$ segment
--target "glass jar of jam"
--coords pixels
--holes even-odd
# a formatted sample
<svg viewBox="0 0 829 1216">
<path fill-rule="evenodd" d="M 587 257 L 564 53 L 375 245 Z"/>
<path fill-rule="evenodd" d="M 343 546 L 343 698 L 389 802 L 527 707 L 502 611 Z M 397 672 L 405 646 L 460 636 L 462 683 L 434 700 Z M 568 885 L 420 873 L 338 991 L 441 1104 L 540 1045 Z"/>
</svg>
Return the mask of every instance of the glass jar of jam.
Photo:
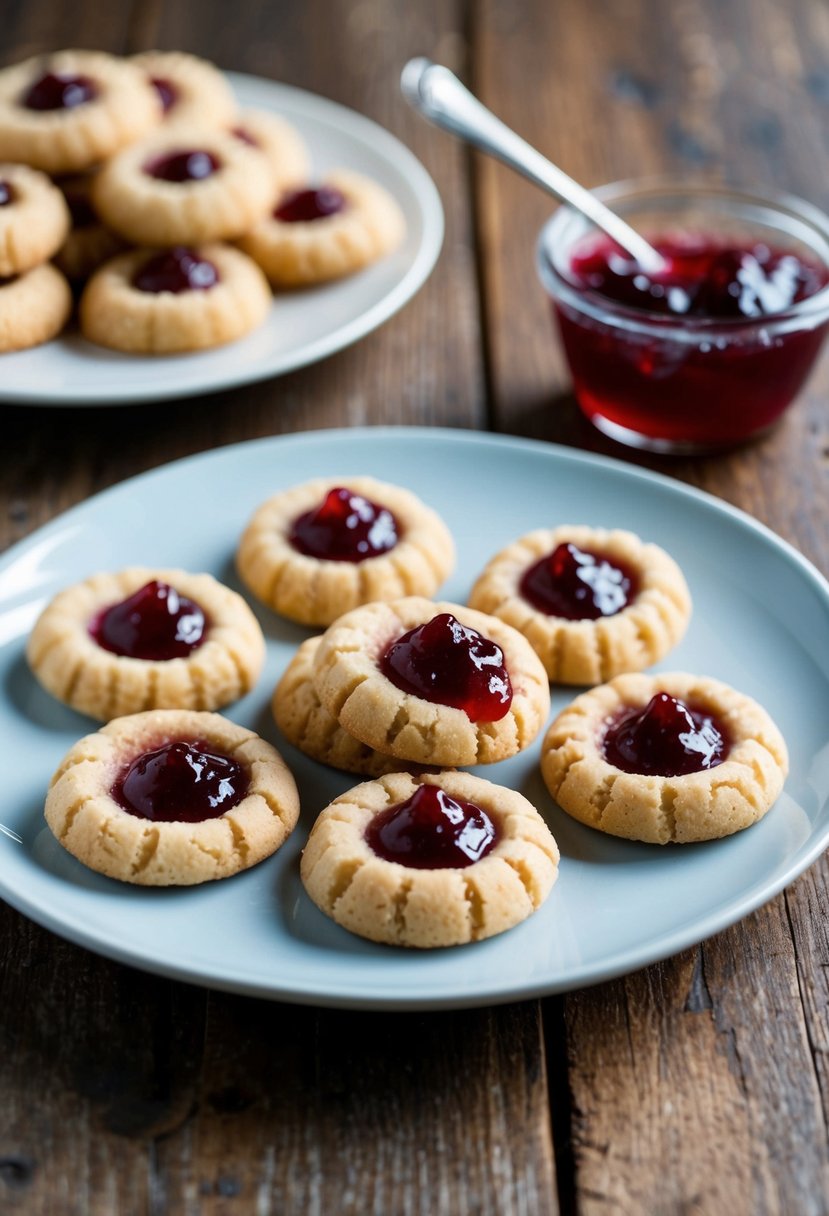
<svg viewBox="0 0 829 1216">
<path fill-rule="evenodd" d="M 595 192 L 648 239 L 663 256 L 664 266 L 657 274 L 646 275 L 633 259 L 579 215 L 562 207 L 542 229 L 538 246 L 538 271 L 550 298 L 581 410 L 601 431 L 624 444 L 659 452 L 686 453 L 726 448 L 764 433 L 793 401 L 815 363 L 829 325 L 829 217 L 804 201 L 788 196 L 761 198 L 725 187 L 657 182 L 617 183 Z"/>
</svg>

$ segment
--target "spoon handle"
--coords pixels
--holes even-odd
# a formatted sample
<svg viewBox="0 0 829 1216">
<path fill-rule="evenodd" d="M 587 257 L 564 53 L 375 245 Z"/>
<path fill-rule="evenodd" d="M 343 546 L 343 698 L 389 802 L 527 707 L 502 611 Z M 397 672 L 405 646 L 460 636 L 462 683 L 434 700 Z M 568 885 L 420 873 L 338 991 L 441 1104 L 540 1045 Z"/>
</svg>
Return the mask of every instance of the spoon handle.
<svg viewBox="0 0 829 1216">
<path fill-rule="evenodd" d="M 401 78 L 401 88 L 405 97 L 418 112 L 434 124 L 500 160 L 560 200 L 583 214 L 631 255 L 646 273 L 657 273 L 665 266 L 661 255 L 631 227 L 587 190 L 549 161 L 486 108 L 447 68 L 422 57 L 410 60 L 404 67 Z"/>
</svg>

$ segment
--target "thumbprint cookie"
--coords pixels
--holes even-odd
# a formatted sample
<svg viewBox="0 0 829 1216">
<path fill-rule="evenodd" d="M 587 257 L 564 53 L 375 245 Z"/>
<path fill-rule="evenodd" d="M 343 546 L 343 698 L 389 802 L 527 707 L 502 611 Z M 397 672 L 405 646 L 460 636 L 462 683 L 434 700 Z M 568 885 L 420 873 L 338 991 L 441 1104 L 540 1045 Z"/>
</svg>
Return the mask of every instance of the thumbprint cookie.
<svg viewBox="0 0 829 1216">
<path fill-rule="evenodd" d="M 83 335 L 92 342 L 124 352 L 162 354 L 207 349 L 237 340 L 265 322 L 273 300 L 267 283 L 256 264 L 235 248 L 214 243 L 157 250 L 143 249 L 127 251 L 107 261 L 89 279 L 80 301 L 80 322 Z"/>
<path fill-rule="evenodd" d="M 70 226 L 70 212 L 63 195 L 46 175 L 24 164 L 0 164 L 0 278 L 18 275 L 50 259 L 64 242 Z"/>
<path fill-rule="evenodd" d="M 318 907 L 345 929 L 373 941 L 407 947 L 444 947 L 477 941 L 512 928 L 538 909 L 547 897 L 558 875 L 559 849 L 538 811 L 520 794 L 467 773 L 441 772 L 417 777 L 399 772 L 358 786 L 339 797 L 321 813 L 314 826 L 302 856 L 301 877 L 307 893 Z"/>
<path fill-rule="evenodd" d="M 98 51 L 66 50 L 43 56 L 37 56 L 0 71 L 0 160 L 20 161 L 51 174 L 74 173 L 92 167 L 148 133 L 161 119 L 161 105 L 142 72 L 131 63 Z"/>
<path fill-rule="evenodd" d="M 250 109 L 242 111 L 230 128 L 232 134 L 238 139 L 259 149 L 269 159 L 279 193 L 308 180 L 310 169 L 310 157 L 304 141 L 293 125 L 280 116 L 268 111 Z"/>
<path fill-rule="evenodd" d="M 691 600 L 687 584 L 675 560 L 655 544 L 647 544 L 632 532 L 562 525 L 553 529 L 539 529 L 520 538 L 493 557 L 477 580 L 468 599 L 471 606 L 499 617 L 524 634 L 539 655 L 552 683 L 593 685 L 624 672 L 640 670 L 660 660 L 682 638 L 691 616 Z"/>
<path fill-rule="evenodd" d="M 241 578 L 254 595 L 278 614 L 307 625 L 328 625 L 347 610 L 369 601 L 394 599 L 407 594 L 432 596 L 454 566 L 455 552 L 451 535 L 440 517 L 409 490 L 367 477 L 347 477 L 339 479 L 316 479 L 273 496 L 256 510 L 241 539 L 236 560 Z"/>
<path fill-rule="evenodd" d="M 130 242 L 140 245 L 167 246 L 237 238 L 267 213 L 273 199 L 274 175 L 266 155 L 226 131 L 173 124 L 124 150 L 105 164 L 92 185 L 92 203 L 104 222 Z"/>
<path fill-rule="evenodd" d="M 34 675 L 49 693 L 78 711 L 101 720 L 156 708 L 213 710 L 238 699 L 255 685 L 265 658 L 265 642 L 257 620 L 242 597 L 206 574 L 132 567 L 117 573 L 99 573 L 60 592 L 42 612 L 28 640 L 27 657 Z"/>
<path fill-rule="evenodd" d="M 379 184 L 353 171 L 339 170 L 327 175 L 322 183 L 315 185 L 295 184 L 277 199 L 270 214 L 239 240 L 240 247 L 256 260 L 274 286 L 290 288 L 314 285 L 337 279 L 363 269 L 397 248 L 405 236 L 405 220 L 397 201 Z"/>
<path fill-rule="evenodd" d="M 185 52 L 170 52 L 154 50 L 133 56 L 130 61 L 142 71 L 157 94 L 162 107 L 164 126 L 175 123 L 222 128 L 233 122 L 237 111 L 237 103 L 229 83 L 221 71 L 210 62 Z"/>
<path fill-rule="evenodd" d="M 781 734 L 765 710 L 751 698 L 714 679 L 678 673 L 626 674 L 578 696 L 552 723 L 543 742 L 541 768 L 546 785 L 561 808 L 577 820 L 612 835 L 658 844 L 719 839 L 749 826 L 764 816 L 781 792 L 788 769 L 787 749 Z"/>
<path fill-rule="evenodd" d="M 439 766 L 483 764 L 499 761 L 528 747 L 543 726 L 550 705 L 549 686 L 540 660 L 522 635 L 498 619 L 454 604 L 435 602 L 419 597 L 409 597 L 387 603 L 371 603 L 342 615 L 322 636 L 314 664 L 314 684 L 321 702 L 347 732 L 374 749 L 408 762 Z"/>
<path fill-rule="evenodd" d="M 67 753 L 52 779 L 45 803 L 45 820 L 56 838 L 73 856 L 91 868 L 114 879 L 145 886 L 181 886 L 229 877 L 258 863 L 276 851 L 295 827 L 300 809 L 296 782 L 276 749 L 252 732 L 215 714 L 174 710 L 156 710 L 116 719 L 81 740 Z"/>
</svg>

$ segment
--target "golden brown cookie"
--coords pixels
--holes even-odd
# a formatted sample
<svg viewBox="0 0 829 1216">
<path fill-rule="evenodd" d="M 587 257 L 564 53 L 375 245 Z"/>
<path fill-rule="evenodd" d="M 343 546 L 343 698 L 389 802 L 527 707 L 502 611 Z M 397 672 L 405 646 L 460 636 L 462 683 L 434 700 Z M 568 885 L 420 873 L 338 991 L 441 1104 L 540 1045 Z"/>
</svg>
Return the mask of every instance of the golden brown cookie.
<svg viewBox="0 0 829 1216">
<path fill-rule="evenodd" d="M 271 213 L 240 239 L 240 247 L 256 260 L 274 286 L 290 288 L 317 284 L 337 279 L 363 269 L 398 247 L 405 235 L 405 220 L 397 201 L 380 185 L 352 171 L 338 170 L 327 174 L 322 185 L 298 187 L 279 198 Z"/>
<path fill-rule="evenodd" d="M 69 286 L 63 275 L 51 264 L 45 263 L 0 284 L 0 353 L 33 347 L 49 340 L 57 335 L 68 321 L 72 308 L 72 298 Z"/>
<path fill-rule="evenodd" d="M 287 741 L 312 759 L 347 772 L 373 777 L 400 770 L 404 765 L 400 760 L 376 751 L 349 735 L 322 705 L 313 683 L 313 664 L 321 638 L 315 637 L 308 639 L 302 644 L 277 685 L 272 701 L 272 710 L 276 724 Z"/>
<path fill-rule="evenodd" d="M 69 211 L 63 196 L 46 175 L 24 164 L 0 164 L 0 277 L 7 277 L 23 273 L 51 258 L 64 241 L 70 226 Z"/>
<path fill-rule="evenodd" d="M 299 185 L 308 180 L 311 168 L 310 156 L 304 141 L 295 127 L 285 119 L 269 111 L 247 109 L 242 112 L 231 126 L 231 133 L 241 140 L 258 148 L 268 159 L 272 166 L 277 193 Z"/>
<path fill-rule="evenodd" d="M 225 131 L 173 124 L 130 147 L 110 160 L 101 170 L 93 183 L 92 198 L 96 210 L 108 226 L 136 245 L 171 246 L 237 238 L 265 216 L 272 202 L 275 177 L 265 154 Z"/>
<path fill-rule="evenodd" d="M 132 567 L 117 573 L 99 573 L 58 593 L 38 619 L 27 643 L 27 658 L 36 677 L 48 692 L 73 708 L 101 720 L 150 709 L 173 708 L 201 710 L 216 709 L 240 698 L 255 685 L 265 658 L 265 643 L 258 623 L 243 598 L 208 575 L 175 570 Z"/>
<path fill-rule="evenodd" d="M 108 261 L 95 272 L 86 287 L 80 301 L 80 322 L 83 335 L 97 344 L 132 353 L 161 354 L 210 348 L 237 340 L 265 322 L 273 300 L 265 278 L 253 261 L 231 246 L 206 244 L 169 250 L 131 250 Z"/>
<path fill-rule="evenodd" d="M 0 71 L 0 160 L 20 161 L 51 174 L 74 173 L 88 168 L 109 157 L 150 131 L 161 119 L 161 105 L 142 72 L 132 64 L 99 51 L 67 50 L 34 57 Z"/>
<path fill-rule="evenodd" d="M 359 785 L 334 801 L 317 819 L 302 856 L 301 874 L 307 893 L 319 908 L 343 927 L 370 940 L 401 946 L 426 948 L 456 945 L 486 938 L 518 925 L 545 901 L 558 875 L 559 849 L 540 815 L 522 795 L 466 773 L 443 772 L 432 775 L 393 774 Z M 433 864 L 421 869 L 425 857 Z M 436 843 L 435 826 L 442 838 Z"/>
<path fill-rule="evenodd" d="M 306 625 L 328 625 L 345 611 L 373 600 L 391 600 L 407 594 L 432 596 L 454 566 L 455 552 L 451 535 L 440 517 L 409 490 L 367 477 L 318 478 L 273 496 L 256 510 L 241 539 L 237 555 L 238 573 L 252 593 L 275 612 Z M 321 542 L 317 552 L 352 552 L 351 540 L 368 554 L 352 553 L 358 560 L 322 557 L 298 549 L 301 539 L 295 535 L 298 527 L 307 527 L 310 540 Z"/>
<path fill-rule="evenodd" d="M 660 660 L 683 636 L 691 615 L 691 598 L 684 578 L 676 562 L 656 544 L 646 544 L 631 532 L 566 525 L 530 532 L 494 556 L 476 581 L 469 598 L 470 606 L 497 616 L 524 634 L 539 655 L 552 683 L 594 684 L 624 672 L 640 670 Z M 574 586 L 576 596 L 600 599 L 607 614 L 591 619 L 569 619 L 530 601 L 529 595 L 572 595 Z M 528 590 L 527 579 L 536 578 L 535 591 Z M 627 594 L 620 579 L 629 574 Z M 574 547 L 578 555 L 565 551 L 566 546 Z"/>
<path fill-rule="evenodd" d="M 165 126 L 177 124 L 225 128 L 234 121 L 238 108 L 232 88 L 223 73 L 210 62 L 185 52 L 152 50 L 133 56 L 130 61 L 143 72 L 157 93 L 163 109 Z"/>
<path fill-rule="evenodd" d="M 45 820 L 60 843 L 75 857 L 94 870 L 121 881 L 150 886 L 190 885 L 233 875 L 258 863 L 278 850 L 298 820 L 299 800 L 294 779 L 276 749 L 252 732 L 215 714 L 175 710 L 157 710 L 116 719 L 79 741 L 67 754 L 53 777 L 45 804 Z"/>
<path fill-rule="evenodd" d="M 462 606 L 410 597 L 386 603 L 371 603 L 343 615 L 322 636 L 314 666 L 314 683 L 321 702 L 348 733 L 375 749 L 407 762 L 440 766 L 461 766 L 496 762 L 527 748 L 544 724 L 550 705 L 548 682 L 541 662 L 524 638 L 504 622 Z M 406 657 L 413 643 L 427 652 L 416 678 L 428 682 L 428 699 L 400 677 L 410 668 Z M 392 661 L 395 682 L 387 673 Z"/>
<path fill-rule="evenodd" d="M 543 744 L 541 768 L 546 785 L 563 810 L 580 821 L 612 835 L 659 844 L 708 840 L 729 835 L 754 823 L 768 811 L 781 792 L 788 767 L 786 744 L 767 712 L 751 698 L 714 679 L 681 673 L 660 673 L 656 675 L 626 674 L 579 696 L 552 722 Z"/>
</svg>

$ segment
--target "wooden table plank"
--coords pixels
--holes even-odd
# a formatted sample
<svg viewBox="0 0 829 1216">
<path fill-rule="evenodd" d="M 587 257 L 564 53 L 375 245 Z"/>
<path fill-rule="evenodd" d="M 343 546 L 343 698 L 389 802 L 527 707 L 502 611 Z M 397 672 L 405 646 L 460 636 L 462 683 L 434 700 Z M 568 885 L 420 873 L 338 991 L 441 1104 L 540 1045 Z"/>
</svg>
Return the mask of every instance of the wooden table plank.
<svg viewBox="0 0 829 1216">
<path fill-rule="evenodd" d="M 218 994 L 142 975 L 60 941 L 0 906 L 0 1041 L 16 1048 L 0 1055 L 0 1209 L 40 1216 L 108 1216 L 117 1213 L 330 1212 L 555 1215 L 556 1202 L 539 1004 L 481 1012 L 412 1017 L 317 1012 Z M 89 493 L 161 462 L 240 439 L 320 427 L 407 423 L 479 427 L 487 421 L 467 156 L 461 147 L 436 138 L 399 100 L 398 69 L 410 52 L 422 49 L 450 62 L 463 51 L 464 6 L 459 3 L 285 3 L 275 6 L 197 2 L 76 7 L 55 25 L 47 0 L 34 0 L 23 15 L 6 23 L 5 60 L 63 44 L 104 46 L 115 51 L 180 46 L 216 59 L 222 67 L 268 75 L 324 94 L 371 115 L 405 140 L 430 170 L 445 200 L 447 232 L 443 256 L 429 283 L 404 312 L 351 350 L 277 381 L 194 400 L 106 410 L 3 408 L 7 458 L 0 463 L 0 546 L 5 546 Z"/>
<path fill-rule="evenodd" d="M 563 1111 L 555 1110 L 559 1154 L 571 1157 L 576 1177 L 563 1205 L 580 1212 L 820 1212 L 829 1201 L 826 1065 L 829 949 L 824 926 L 829 868 L 823 859 L 784 896 L 702 947 L 629 978 L 566 998 L 563 1036 L 568 1068 L 571 1127 L 567 1145 Z M 825 174 L 829 26 L 824 5 L 804 0 L 781 7 L 771 1 L 658 5 L 650 0 L 561 0 L 556 6 L 488 0 L 475 10 L 471 82 L 489 106 L 584 184 L 655 173 L 701 173 L 791 190 L 826 208 L 829 198 Z M 497 164 L 478 159 L 476 173 L 488 364 L 494 424 L 500 429 L 614 455 L 696 484 L 746 509 L 792 542 L 829 572 L 827 400 L 829 361 L 826 356 L 803 397 L 772 434 L 741 450 L 705 459 L 667 459 L 627 452 L 592 430 L 575 405 L 533 266 L 533 237 L 552 208 L 541 195 Z M 547 1002 L 545 1019 L 560 1019 L 559 1002 Z"/>
</svg>

